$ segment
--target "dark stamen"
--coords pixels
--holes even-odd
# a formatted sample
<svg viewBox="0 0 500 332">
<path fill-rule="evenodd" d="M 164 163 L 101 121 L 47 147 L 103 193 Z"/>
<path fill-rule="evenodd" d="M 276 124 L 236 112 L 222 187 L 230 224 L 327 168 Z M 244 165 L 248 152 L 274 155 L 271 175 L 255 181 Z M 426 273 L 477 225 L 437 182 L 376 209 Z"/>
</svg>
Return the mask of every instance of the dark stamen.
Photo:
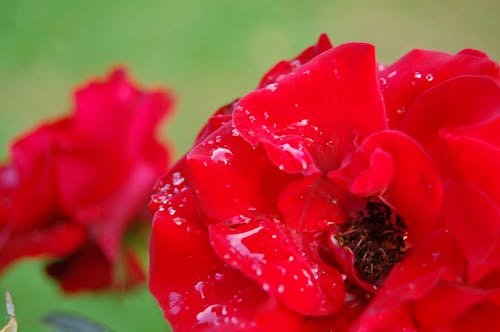
<svg viewBox="0 0 500 332">
<path fill-rule="evenodd" d="M 389 206 L 374 198 L 369 198 L 366 204 L 365 209 L 359 212 L 356 218 L 346 223 L 344 230 L 336 235 L 336 239 L 341 246 L 350 250 L 354 255 L 354 264 L 366 281 L 374 284 L 386 276 L 394 265 L 402 260 L 405 250 L 405 241 L 407 234 L 407 228 L 400 216 L 394 213 Z"/>
</svg>

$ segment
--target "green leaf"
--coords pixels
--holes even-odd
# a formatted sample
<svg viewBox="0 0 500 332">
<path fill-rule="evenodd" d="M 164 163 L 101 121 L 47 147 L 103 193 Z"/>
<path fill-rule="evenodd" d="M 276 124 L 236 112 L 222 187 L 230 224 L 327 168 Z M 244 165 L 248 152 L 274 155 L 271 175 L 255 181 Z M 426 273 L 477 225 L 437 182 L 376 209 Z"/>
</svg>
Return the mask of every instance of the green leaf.
<svg viewBox="0 0 500 332">
<path fill-rule="evenodd" d="M 43 323 L 52 328 L 54 332 L 111 332 L 111 330 L 103 326 L 84 317 L 73 314 L 65 313 L 55 312 L 49 314 L 42 319 Z"/>
</svg>

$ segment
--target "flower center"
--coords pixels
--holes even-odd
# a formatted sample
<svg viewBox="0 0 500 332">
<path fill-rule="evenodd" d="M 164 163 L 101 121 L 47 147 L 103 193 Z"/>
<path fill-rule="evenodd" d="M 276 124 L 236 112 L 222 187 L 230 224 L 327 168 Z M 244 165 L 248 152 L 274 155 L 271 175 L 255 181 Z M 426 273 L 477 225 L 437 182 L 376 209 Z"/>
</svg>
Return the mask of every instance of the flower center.
<svg viewBox="0 0 500 332">
<path fill-rule="evenodd" d="M 351 251 L 354 255 L 354 265 L 367 282 L 375 284 L 386 276 L 394 265 L 402 260 L 405 250 L 405 240 L 407 237 L 407 228 L 400 216 L 394 213 L 391 208 L 379 200 L 373 198 L 369 198 L 364 209 L 359 212 L 357 217 L 346 223 L 343 231 L 338 233 L 335 237 L 341 246 Z"/>
</svg>

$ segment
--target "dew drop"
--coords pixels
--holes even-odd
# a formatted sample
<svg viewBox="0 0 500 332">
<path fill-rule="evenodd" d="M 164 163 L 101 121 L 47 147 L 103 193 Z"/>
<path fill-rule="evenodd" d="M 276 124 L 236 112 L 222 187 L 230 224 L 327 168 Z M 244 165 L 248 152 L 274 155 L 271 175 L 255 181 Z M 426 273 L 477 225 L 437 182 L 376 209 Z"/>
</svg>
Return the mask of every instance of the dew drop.
<svg viewBox="0 0 500 332">
<path fill-rule="evenodd" d="M 303 127 L 308 125 L 308 120 L 306 119 L 304 119 L 298 122 L 296 122 L 296 126 L 299 127 Z"/>
<path fill-rule="evenodd" d="M 171 314 L 176 315 L 180 312 L 183 302 L 182 295 L 179 293 L 175 292 L 171 292 L 169 295 L 168 303 L 169 307 L 169 310 Z"/>
<path fill-rule="evenodd" d="M 429 73 L 430 74 L 427 74 L 425 78 L 426 78 L 426 80 L 430 82 L 433 81 L 434 77 L 433 75 Z"/>
<path fill-rule="evenodd" d="M 272 83 L 268 85 L 264 88 L 269 91 L 274 92 L 276 91 L 278 87 L 278 83 Z"/>
<path fill-rule="evenodd" d="M 285 286 L 282 284 L 281 283 L 278 287 L 278 293 L 284 293 L 285 289 Z"/>
<path fill-rule="evenodd" d="M 184 177 L 182 176 L 180 172 L 174 172 L 172 175 L 172 184 L 175 186 L 177 186 L 181 184 L 185 181 Z"/>
<path fill-rule="evenodd" d="M 183 218 L 177 217 L 173 219 L 173 221 L 177 226 L 181 226 L 183 223 L 184 225 L 185 219 Z"/>
<path fill-rule="evenodd" d="M 414 78 L 419 79 L 423 76 L 422 75 L 420 72 L 415 72 L 414 77 Z"/>
<path fill-rule="evenodd" d="M 243 300 L 240 295 L 236 294 L 235 295 L 234 293 L 233 298 L 237 303 L 241 303 Z"/>
<path fill-rule="evenodd" d="M 217 148 L 212 151 L 211 157 L 210 157 L 212 161 L 218 164 L 226 165 L 230 163 L 231 160 L 233 155 L 231 151 L 229 149 L 225 148 Z"/>
<path fill-rule="evenodd" d="M 212 324 L 216 326 L 220 324 L 220 318 L 221 318 L 217 312 L 220 312 L 220 315 L 224 315 L 227 314 L 227 310 L 225 306 L 216 304 L 214 304 L 209 306 L 202 311 L 197 314 L 196 318 L 200 324 L 209 323 L 207 324 Z"/>
<path fill-rule="evenodd" d="M 202 299 L 206 298 L 205 297 L 205 295 L 203 291 L 204 288 L 207 283 L 202 281 L 199 281 L 199 282 L 195 284 L 194 289 L 199 293 L 200 293 Z"/>
<path fill-rule="evenodd" d="M 307 164 L 306 157 L 305 153 L 299 149 L 291 146 L 290 144 L 286 143 L 281 145 L 280 146 L 281 150 L 285 151 L 292 155 L 294 159 L 300 162 L 302 170 L 307 168 Z"/>
<path fill-rule="evenodd" d="M 393 71 L 387 75 L 388 78 L 392 78 L 396 76 L 397 75 L 397 71 L 393 70 L 395 71 Z"/>
</svg>

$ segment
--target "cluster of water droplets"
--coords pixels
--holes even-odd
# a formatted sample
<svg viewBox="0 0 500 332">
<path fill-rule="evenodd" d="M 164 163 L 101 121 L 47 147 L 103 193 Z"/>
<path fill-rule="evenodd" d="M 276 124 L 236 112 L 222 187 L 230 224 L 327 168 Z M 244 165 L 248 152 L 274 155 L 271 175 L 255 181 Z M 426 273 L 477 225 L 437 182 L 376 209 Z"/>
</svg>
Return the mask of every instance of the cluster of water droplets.
<svg viewBox="0 0 500 332">
<path fill-rule="evenodd" d="M 185 224 L 185 219 L 182 217 L 177 215 L 178 209 L 183 209 L 187 201 L 187 197 L 183 197 L 180 202 L 177 202 L 175 206 L 172 203 L 172 198 L 177 195 L 189 189 L 188 188 L 185 177 L 180 171 L 174 171 L 168 176 L 161 179 L 159 185 L 160 189 L 152 197 L 152 203 L 157 205 L 160 212 L 166 211 L 172 218 L 172 220 L 176 225 L 180 226 Z"/>
<path fill-rule="evenodd" d="M 435 77 L 432 73 L 426 73 L 418 71 L 415 71 L 411 79 L 411 85 L 414 86 L 434 81 Z M 385 77 L 380 77 L 379 79 L 382 89 L 389 87 L 391 79 L 395 78 L 399 74 L 397 70 L 393 70 Z M 400 115 L 406 113 L 407 109 L 403 106 L 396 108 L 396 113 Z"/>
<path fill-rule="evenodd" d="M 201 309 L 195 315 L 197 325 L 207 326 L 219 326 L 223 324 L 231 324 L 236 325 L 241 328 L 249 327 L 254 323 L 238 318 L 238 304 L 243 303 L 243 290 L 235 290 L 228 300 L 223 301 L 225 304 L 211 302 L 220 297 L 219 292 L 223 289 L 226 281 L 226 277 L 222 272 L 217 272 L 207 275 L 205 279 L 197 281 L 193 287 L 194 292 L 187 290 L 183 292 L 171 291 L 168 296 L 168 310 L 169 314 L 176 316 L 180 314 L 192 312 L 194 306 L 201 303 Z"/>
</svg>

